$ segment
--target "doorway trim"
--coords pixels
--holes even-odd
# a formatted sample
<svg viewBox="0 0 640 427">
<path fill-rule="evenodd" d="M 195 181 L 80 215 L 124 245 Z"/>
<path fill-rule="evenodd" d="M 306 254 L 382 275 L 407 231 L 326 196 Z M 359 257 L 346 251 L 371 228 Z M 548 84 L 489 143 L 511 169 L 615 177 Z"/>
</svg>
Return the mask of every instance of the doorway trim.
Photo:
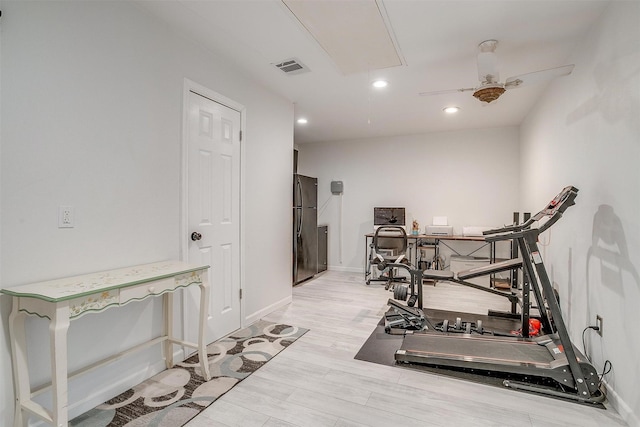
<svg viewBox="0 0 640 427">
<path fill-rule="evenodd" d="M 180 211 L 180 222 L 179 239 L 180 257 L 182 261 L 188 261 L 188 232 L 189 228 L 188 219 L 188 144 L 189 94 L 192 92 L 237 111 L 240 113 L 240 177 L 239 211 L 240 225 L 239 229 L 240 257 L 239 263 L 240 273 L 239 282 L 240 291 L 243 292 L 245 280 L 245 221 L 244 207 L 245 203 L 244 197 L 245 193 L 245 136 L 246 108 L 241 104 L 221 94 L 184 77 L 183 91 L 181 157 Z M 245 295 L 240 300 L 240 328 L 245 328 Z M 184 301 L 181 297 L 180 302 L 183 315 L 182 323 L 183 337 L 186 336 L 186 325 L 184 309 Z"/>
</svg>

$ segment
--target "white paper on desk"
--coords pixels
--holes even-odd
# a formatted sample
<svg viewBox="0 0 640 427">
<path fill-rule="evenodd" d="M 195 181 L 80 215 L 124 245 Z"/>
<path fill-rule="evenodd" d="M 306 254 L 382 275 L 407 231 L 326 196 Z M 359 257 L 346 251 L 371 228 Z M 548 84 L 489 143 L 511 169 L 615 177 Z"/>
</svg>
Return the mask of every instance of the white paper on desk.
<svg viewBox="0 0 640 427">
<path fill-rule="evenodd" d="M 447 226 L 448 224 L 448 217 L 446 216 L 434 216 L 433 219 L 433 224 L 431 225 L 442 226 Z"/>
</svg>

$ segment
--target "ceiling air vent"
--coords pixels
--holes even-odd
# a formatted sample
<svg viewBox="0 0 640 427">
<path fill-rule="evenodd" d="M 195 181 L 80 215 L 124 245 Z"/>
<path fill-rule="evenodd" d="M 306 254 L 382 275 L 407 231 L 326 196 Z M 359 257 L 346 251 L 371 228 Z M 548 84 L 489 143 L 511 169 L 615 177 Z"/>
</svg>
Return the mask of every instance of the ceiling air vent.
<svg viewBox="0 0 640 427">
<path fill-rule="evenodd" d="M 302 63 L 302 62 L 295 58 L 291 58 L 274 65 L 279 69 L 285 73 L 291 75 L 293 75 L 308 72 L 310 71 L 307 66 Z"/>
</svg>

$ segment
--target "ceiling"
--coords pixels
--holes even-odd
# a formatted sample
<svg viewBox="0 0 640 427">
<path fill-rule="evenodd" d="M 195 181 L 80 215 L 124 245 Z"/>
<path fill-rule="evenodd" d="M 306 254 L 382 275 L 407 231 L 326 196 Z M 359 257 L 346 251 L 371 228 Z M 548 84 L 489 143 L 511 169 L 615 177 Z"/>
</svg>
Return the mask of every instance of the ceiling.
<svg viewBox="0 0 640 427">
<path fill-rule="evenodd" d="M 490 104 L 482 103 L 473 97 L 471 92 L 455 92 L 431 96 L 418 96 L 419 92 L 475 87 L 479 85 L 476 61 L 479 43 L 488 39 L 498 39 L 497 54 L 501 83 L 508 77 L 568 64 L 574 49 L 611 0 L 518 0 L 496 1 L 468 0 L 305 0 L 309 2 L 319 1 L 336 9 L 335 16 L 342 16 L 340 7 L 358 2 L 372 2 L 379 10 L 397 50 L 402 65 L 378 69 L 345 70 L 311 34 L 282 0 L 170 0 L 166 1 L 139 1 L 139 5 L 185 36 L 201 44 L 217 56 L 224 58 L 248 77 L 294 103 L 296 118 L 304 116 L 309 122 L 305 125 L 295 124 L 295 144 L 468 129 L 519 125 L 549 84 L 543 83 L 510 90 Z M 301 61 L 311 71 L 304 73 L 286 74 L 274 65 L 291 58 Z M 346 41 L 358 39 L 367 23 L 353 24 L 351 35 L 341 35 Z M 373 89 L 369 83 L 376 78 L 386 79 L 390 84 L 384 89 Z M 444 114 L 443 108 L 451 105 L 461 107 L 456 115 Z M 223 88 L 214 88 L 223 93 Z"/>
</svg>

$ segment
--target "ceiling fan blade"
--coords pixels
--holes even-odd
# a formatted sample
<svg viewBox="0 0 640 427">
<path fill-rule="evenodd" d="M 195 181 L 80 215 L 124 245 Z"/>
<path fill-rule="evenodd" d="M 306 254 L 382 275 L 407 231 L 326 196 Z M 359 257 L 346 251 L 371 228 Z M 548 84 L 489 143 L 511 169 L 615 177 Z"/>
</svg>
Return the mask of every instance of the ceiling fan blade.
<svg viewBox="0 0 640 427">
<path fill-rule="evenodd" d="M 478 78 L 481 84 L 490 84 L 499 82 L 498 58 L 495 52 L 498 42 L 495 40 L 487 40 L 479 44 L 478 49 L 477 62 L 478 74 Z"/>
<path fill-rule="evenodd" d="M 536 84 L 559 77 L 571 74 L 574 68 L 575 64 L 573 64 L 563 66 L 529 73 L 511 77 L 507 79 L 504 85 L 505 89 L 511 89 L 527 85 Z"/>
<path fill-rule="evenodd" d="M 425 92 L 421 92 L 420 91 L 419 96 L 431 96 L 444 94 L 457 92 L 461 92 L 472 91 L 476 89 L 474 88 L 462 88 L 460 89 L 454 89 L 444 90 Z"/>
</svg>

